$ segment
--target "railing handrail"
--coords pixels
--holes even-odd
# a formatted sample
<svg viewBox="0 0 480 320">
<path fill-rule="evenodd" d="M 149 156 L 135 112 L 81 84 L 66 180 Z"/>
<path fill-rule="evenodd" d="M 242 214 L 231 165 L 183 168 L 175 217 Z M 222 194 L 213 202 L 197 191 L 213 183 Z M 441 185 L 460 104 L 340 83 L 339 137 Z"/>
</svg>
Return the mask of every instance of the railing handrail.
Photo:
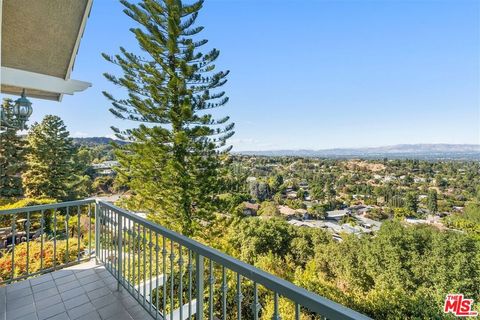
<svg viewBox="0 0 480 320">
<path fill-rule="evenodd" d="M 120 215 L 138 223 L 183 246 L 221 265 L 226 267 L 267 288 L 295 302 L 300 302 L 305 307 L 311 311 L 316 312 L 328 318 L 337 319 L 371 319 L 364 315 L 337 303 L 311 292 L 292 283 L 257 268 L 192 239 L 161 226 L 136 215 L 126 210 L 104 201 L 98 200 L 97 203 L 114 211 Z"/>
<path fill-rule="evenodd" d="M 8 209 L 4 210 L 0 210 L 0 216 L 3 215 L 17 214 L 31 212 L 35 212 L 44 210 L 48 210 L 61 208 L 70 207 L 81 206 L 97 202 L 97 200 L 93 198 L 85 199 L 81 200 L 64 202 L 48 204 L 40 205 L 29 206 L 25 207 Z"/>
</svg>

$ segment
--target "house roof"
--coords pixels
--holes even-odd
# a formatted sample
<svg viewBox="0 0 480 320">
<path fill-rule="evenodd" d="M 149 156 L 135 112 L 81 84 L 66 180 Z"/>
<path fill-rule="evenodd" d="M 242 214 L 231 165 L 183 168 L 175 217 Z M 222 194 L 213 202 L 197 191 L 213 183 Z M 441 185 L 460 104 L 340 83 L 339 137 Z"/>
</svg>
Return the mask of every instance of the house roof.
<svg viewBox="0 0 480 320">
<path fill-rule="evenodd" d="M 337 218 L 342 217 L 348 214 L 348 210 L 344 209 L 343 210 L 339 210 L 327 211 L 327 216 L 330 218 Z"/>
<path fill-rule="evenodd" d="M 296 213 L 296 211 L 288 206 L 280 205 L 278 208 L 281 214 L 289 216 L 290 215 L 295 215 Z"/>
<path fill-rule="evenodd" d="M 28 96 L 43 99 L 61 101 L 63 94 L 72 94 L 78 91 L 82 91 L 89 87 L 90 83 L 70 79 L 71 74 L 80 43 L 92 4 L 93 0 L 16 0 L 12 1 L 4 1 L 1 10 L 1 92 L 18 95 L 25 88 Z"/>
</svg>

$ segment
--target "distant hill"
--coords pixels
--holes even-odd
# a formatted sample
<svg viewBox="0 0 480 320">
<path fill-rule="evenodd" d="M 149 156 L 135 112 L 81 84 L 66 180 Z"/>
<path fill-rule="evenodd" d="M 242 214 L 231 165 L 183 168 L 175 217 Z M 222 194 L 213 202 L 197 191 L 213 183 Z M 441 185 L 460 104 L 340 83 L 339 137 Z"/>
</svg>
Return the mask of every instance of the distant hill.
<svg viewBox="0 0 480 320">
<path fill-rule="evenodd" d="M 480 145 L 466 144 L 402 144 L 396 145 L 379 147 L 359 148 L 341 148 L 318 150 L 284 150 L 262 151 L 249 151 L 235 152 L 236 154 L 266 156 L 287 156 L 310 157 L 333 158 L 369 158 L 374 159 L 383 158 L 402 159 L 407 158 L 414 159 L 449 160 L 480 160 Z"/>
<path fill-rule="evenodd" d="M 341 158 L 345 159 L 354 158 L 377 159 L 387 158 L 392 159 L 408 159 L 441 160 L 480 160 L 480 145 L 468 144 L 400 144 L 389 146 L 361 148 L 340 148 L 317 150 L 307 150 L 303 149 L 295 150 L 248 151 L 232 152 L 235 154 L 245 155 L 268 156 L 316 157 L 321 158 Z M 75 144 L 88 146 L 107 145 L 113 142 L 120 144 L 126 144 L 127 142 L 104 137 L 89 137 L 85 138 L 73 138 Z"/>
<path fill-rule="evenodd" d="M 113 143 L 111 142 L 115 142 L 119 144 L 126 144 L 126 142 L 119 140 L 112 139 L 107 137 L 88 137 L 84 138 L 73 138 L 74 143 L 80 145 L 90 146 L 103 145 L 107 145 Z"/>
</svg>

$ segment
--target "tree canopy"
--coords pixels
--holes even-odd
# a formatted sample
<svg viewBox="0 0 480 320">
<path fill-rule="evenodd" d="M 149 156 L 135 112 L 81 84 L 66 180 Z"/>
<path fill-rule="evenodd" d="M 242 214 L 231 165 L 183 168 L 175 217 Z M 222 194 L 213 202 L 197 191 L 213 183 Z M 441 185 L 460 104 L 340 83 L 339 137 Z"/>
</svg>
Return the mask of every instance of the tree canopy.
<svg viewBox="0 0 480 320">
<path fill-rule="evenodd" d="M 7 127 L 0 127 L 0 197 L 17 197 L 23 195 L 23 189 L 22 185 L 21 174 L 25 166 L 26 143 L 22 137 L 18 136 L 18 129 Z M 2 108 L 6 117 L 7 121 L 13 119 L 12 111 L 13 103 L 11 99 L 5 99 L 3 104 L 0 108 Z"/>
<path fill-rule="evenodd" d="M 29 151 L 26 158 L 27 168 L 23 175 L 23 181 L 25 188 L 25 192 L 28 197 L 49 198 L 54 199 L 65 200 L 70 199 L 75 197 L 75 186 L 78 182 L 77 177 L 76 165 L 74 159 L 76 150 L 74 146 L 64 123 L 58 116 L 48 115 L 40 123 L 36 123 L 32 126 L 27 138 Z"/>
</svg>

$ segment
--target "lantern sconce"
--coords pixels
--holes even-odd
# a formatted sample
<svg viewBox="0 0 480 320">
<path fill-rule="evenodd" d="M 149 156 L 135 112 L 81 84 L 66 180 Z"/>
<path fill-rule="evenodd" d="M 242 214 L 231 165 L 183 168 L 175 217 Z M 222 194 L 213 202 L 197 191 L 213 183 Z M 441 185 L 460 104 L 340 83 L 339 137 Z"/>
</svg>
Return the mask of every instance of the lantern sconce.
<svg viewBox="0 0 480 320">
<path fill-rule="evenodd" d="M 16 100 L 13 109 L 13 114 L 16 118 L 17 122 L 17 126 L 22 130 L 26 128 L 26 123 L 33 112 L 32 103 L 26 98 L 25 89 L 23 89 L 21 96 L 21 97 Z"/>
<path fill-rule="evenodd" d="M 33 112 L 32 103 L 26 98 L 25 89 L 23 89 L 21 96 L 16 100 L 15 100 L 13 105 L 9 109 L 11 110 L 6 110 L 5 107 L 0 107 L 0 127 L 4 127 L 14 129 L 22 130 L 26 129 L 26 123 Z M 8 119 L 7 114 L 10 114 L 12 118 Z"/>
</svg>

